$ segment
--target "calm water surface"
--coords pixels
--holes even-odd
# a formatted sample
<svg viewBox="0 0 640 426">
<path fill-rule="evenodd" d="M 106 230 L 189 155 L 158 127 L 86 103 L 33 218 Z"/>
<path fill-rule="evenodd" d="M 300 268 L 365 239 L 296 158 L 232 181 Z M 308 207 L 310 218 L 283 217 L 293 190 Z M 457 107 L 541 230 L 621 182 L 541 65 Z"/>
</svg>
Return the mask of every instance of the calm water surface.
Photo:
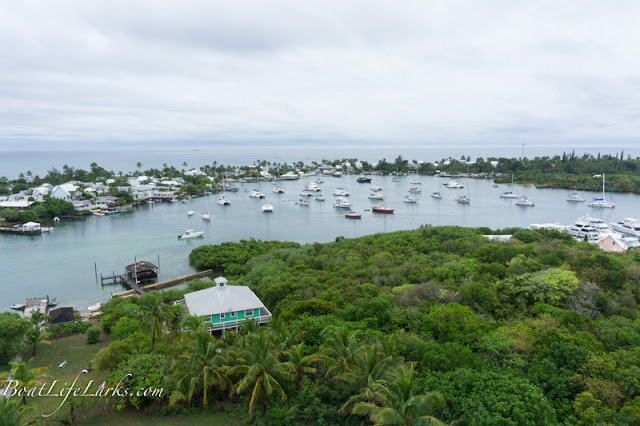
<svg viewBox="0 0 640 426">
<path fill-rule="evenodd" d="M 333 241 L 337 236 L 356 237 L 374 233 L 416 228 L 423 224 L 500 227 L 528 226 L 532 223 L 556 222 L 566 225 L 587 214 L 602 218 L 608 223 L 626 217 L 640 217 L 640 196 L 629 194 L 615 194 L 616 209 L 592 210 L 584 203 L 568 203 L 565 198 L 570 191 L 506 185 L 493 188 L 490 180 L 457 180 L 465 185 L 465 189 L 446 189 L 439 185 L 448 178 L 422 177 L 422 192 L 417 205 L 401 202 L 410 186 L 411 177 L 401 177 L 401 182 L 392 182 L 390 177 L 373 177 L 372 183 L 383 187 L 387 205 L 396 209 L 394 215 L 377 215 L 364 211 L 378 202 L 367 199 L 371 184 L 357 184 L 353 175 L 343 179 L 324 176 L 323 193 L 328 201 L 318 202 L 310 198 L 310 206 L 305 207 L 295 204 L 307 180 L 280 182 L 286 194 L 273 194 L 271 183 L 262 183 L 261 188 L 268 198 L 262 200 L 250 199 L 244 189 L 257 188 L 256 183 L 239 184 L 240 192 L 226 194 L 232 205 L 224 207 L 216 203 L 216 196 L 194 198 L 188 203 L 159 203 L 139 207 L 130 212 L 75 221 L 63 221 L 55 224 L 55 231 L 38 236 L 0 235 L 0 310 L 33 296 L 59 297 L 61 306 L 71 306 L 82 311 L 98 300 L 108 300 L 111 292 L 121 291 L 120 285 L 103 287 L 95 281 L 94 263 L 99 272 L 109 276 L 113 270 L 119 273 L 136 258 L 160 264 L 160 280 L 175 278 L 195 271 L 188 263 L 188 253 L 197 246 L 250 238 L 288 240 L 304 243 Z M 335 187 L 347 187 L 354 210 L 363 214 L 362 220 L 348 220 L 332 207 Z M 515 200 L 500 199 L 499 195 L 509 189 L 528 196 L 537 204 L 531 208 L 515 206 Z M 176 236 L 188 228 L 205 232 L 204 237 L 191 240 L 178 240 Z M 455 203 L 455 196 L 468 193 L 472 201 L 468 206 Z M 263 214 L 260 208 L 266 201 L 274 205 L 274 214 Z M 430 193 L 440 189 L 444 198 L 439 200 L 431 198 Z M 211 222 L 203 220 L 199 214 L 208 210 L 212 216 Z M 588 201 L 598 193 L 585 193 L 581 195 Z M 187 218 L 188 209 L 197 213 Z"/>
</svg>

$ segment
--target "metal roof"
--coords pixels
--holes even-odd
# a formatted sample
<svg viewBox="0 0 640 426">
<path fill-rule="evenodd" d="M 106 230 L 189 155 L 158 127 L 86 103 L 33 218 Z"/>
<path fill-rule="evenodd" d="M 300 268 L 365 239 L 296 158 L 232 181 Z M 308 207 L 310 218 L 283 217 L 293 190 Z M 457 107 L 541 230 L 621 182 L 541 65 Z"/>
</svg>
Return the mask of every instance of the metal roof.
<svg viewBox="0 0 640 426">
<path fill-rule="evenodd" d="M 190 315 L 204 316 L 222 313 L 238 311 L 265 307 L 260 300 L 248 286 L 230 286 L 226 285 L 223 287 L 214 287 L 190 293 L 185 294 L 185 299 Z"/>
</svg>

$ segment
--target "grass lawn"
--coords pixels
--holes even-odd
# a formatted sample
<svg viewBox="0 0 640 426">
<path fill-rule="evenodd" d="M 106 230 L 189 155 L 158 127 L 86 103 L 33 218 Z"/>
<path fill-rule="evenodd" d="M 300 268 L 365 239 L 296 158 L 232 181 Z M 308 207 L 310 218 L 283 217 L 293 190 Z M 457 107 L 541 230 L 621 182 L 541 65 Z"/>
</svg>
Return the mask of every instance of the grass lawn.
<svg viewBox="0 0 640 426">
<path fill-rule="evenodd" d="M 46 380 L 45 390 L 49 388 L 54 380 L 58 381 L 54 387 L 52 393 L 60 393 L 63 387 L 68 388 L 82 370 L 85 369 L 98 351 L 109 344 L 109 336 L 102 335 L 98 343 L 90 345 L 86 343 L 86 336 L 82 334 L 73 334 L 75 335 L 54 339 L 50 345 L 38 345 L 36 356 L 32 358 L 30 368 L 47 367 L 49 376 Z M 25 419 L 42 420 L 41 414 L 49 414 L 55 411 L 62 401 L 62 397 L 57 396 L 43 397 L 45 396 L 27 397 L 27 406 L 33 409 L 27 414 Z M 97 388 L 108 375 L 108 372 L 91 370 L 88 374 L 81 374 L 76 386 L 84 389 L 90 380 L 94 380 L 90 391 L 94 393 Z M 68 418 L 71 396 L 56 414 L 46 420 L 48 424 Z M 82 398 L 86 407 L 98 402 L 98 398 Z M 67 359 L 67 367 L 58 369 L 59 364 Z M 26 355 L 30 356 L 32 350 L 28 350 Z"/>
</svg>

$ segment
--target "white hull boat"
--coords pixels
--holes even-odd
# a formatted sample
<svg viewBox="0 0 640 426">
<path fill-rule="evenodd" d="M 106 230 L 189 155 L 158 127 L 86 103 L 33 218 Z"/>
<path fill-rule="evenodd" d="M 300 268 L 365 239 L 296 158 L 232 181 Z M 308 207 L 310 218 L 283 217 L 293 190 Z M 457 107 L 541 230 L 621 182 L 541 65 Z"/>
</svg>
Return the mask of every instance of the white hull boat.
<svg viewBox="0 0 640 426">
<path fill-rule="evenodd" d="M 368 197 L 368 199 L 375 200 L 384 200 L 384 195 L 383 195 L 379 193 L 371 193 Z"/>
<path fill-rule="evenodd" d="M 522 196 L 515 204 L 519 206 L 530 207 L 532 207 L 536 205 L 526 196 Z"/>
<path fill-rule="evenodd" d="M 340 197 L 335 199 L 335 201 L 333 205 L 334 208 L 346 208 L 351 209 L 352 205 L 347 199 L 343 197 Z"/>
<path fill-rule="evenodd" d="M 616 231 L 626 235 L 632 236 L 637 238 L 640 237 L 640 219 L 626 218 L 622 220 L 615 223 L 611 223 L 611 227 Z"/>
<path fill-rule="evenodd" d="M 349 196 L 350 194 L 345 190 L 341 188 L 336 188 L 336 189 L 333 193 L 333 195 L 341 197 Z"/>
<path fill-rule="evenodd" d="M 315 198 L 316 201 L 325 201 L 325 197 L 321 195 L 317 195 Z"/>
<path fill-rule="evenodd" d="M 207 212 L 206 212 L 201 215 L 202 219 L 206 220 L 210 220 L 210 214 Z"/>
<path fill-rule="evenodd" d="M 377 185 L 373 185 L 370 189 L 371 191 L 376 192 L 382 191 L 382 187 L 381 187 Z"/>
<path fill-rule="evenodd" d="M 196 238 L 201 236 L 205 233 L 201 231 L 195 232 L 194 230 L 190 229 L 191 230 L 186 230 L 185 233 L 182 234 L 178 236 L 178 239 L 187 239 Z"/>
<path fill-rule="evenodd" d="M 585 200 L 584 198 L 579 195 L 580 194 L 573 192 L 575 193 L 570 193 L 567 197 L 567 201 L 574 202 L 584 202 Z"/>
<path fill-rule="evenodd" d="M 300 199 L 298 203 L 301 206 L 309 206 L 309 202 L 308 201 L 304 199 Z"/>
<path fill-rule="evenodd" d="M 409 196 L 405 196 L 403 200 L 403 202 L 408 203 L 417 203 L 417 199 L 413 197 Z"/>
<path fill-rule="evenodd" d="M 456 202 L 463 204 L 468 204 L 470 203 L 470 199 L 467 196 L 463 195 L 456 198 Z"/>
<path fill-rule="evenodd" d="M 10 306 L 11 309 L 18 310 L 22 309 L 27 305 L 24 303 L 20 304 L 14 304 Z"/>
<path fill-rule="evenodd" d="M 187 216 L 191 216 L 195 214 L 195 212 L 193 211 L 188 211 L 187 214 Z"/>
<path fill-rule="evenodd" d="M 588 206 L 594 208 L 614 208 L 615 204 L 612 202 L 607 202 L 605 199 L 605 175 L 603 172 L 602 177 L 602 198 L 594 198 L 592 202 L 588 203 Z"/>
<path fill-rule="evenodd" d="M 261 211 L 265 213 L 269 213 L 273 212 L 274 209 L 272 205 L 268 204 L 264 204 L 261 209 L 263 210 Z"/>
<path fill-rule="evenodd" d="M 95 304 L 88 307 L 88 311 L 90 312 L 94 312 L 99 310 L 101 308 L 102 302 L 99 302 Z"/>
<path fill-rule="evenodd" d="M 505 192 L 500 195 L 500 198 L 513 199 L 519 198 L 519 196 L 510 191 L 506 192 Z"/>
<path fill-rule="evenodd" d="M 442 197 L 441 193 L 439 192 L 433 192 L 431 195 L 432 198 L 441 199 Z"/>
<path fill-rule="evenodd" d="M 252 198 L 260 199 L 265 198 L 265 194 L 261 192 L 256 189 L 255 189 L 249 193 L 249 197 Z"/>
</svg>

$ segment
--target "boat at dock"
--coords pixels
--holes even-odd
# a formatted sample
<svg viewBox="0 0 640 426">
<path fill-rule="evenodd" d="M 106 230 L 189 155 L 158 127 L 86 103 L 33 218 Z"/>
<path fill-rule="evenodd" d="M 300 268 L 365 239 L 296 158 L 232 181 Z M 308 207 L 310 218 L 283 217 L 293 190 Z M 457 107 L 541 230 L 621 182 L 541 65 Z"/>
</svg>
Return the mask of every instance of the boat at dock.
<svg viewBox="0 0 640 426">
<path fill-rule="evenodd" d="M 92 305 L 87 308 L 89 312 L 93 312 L 97 311 L 101 308 L 102 302 L 97 302 L 97 303 Z"/>
<path fill-rule="evenodd" d="M 57 305 L 59 302 L 60 301 L 56 298 L 54 298 L 49 300 L 48 306 L 52 307 L 53 306 L 57 306 Z"/>
<path fill-rule="evenodd" d="M 20 303 L 22 304 L 16 303 L 18 304 L 12 304 L 10 307 L 11 309 L 18 310 L 24 309 L 26 305 L 25 303 Z"/>
<path fill-rule="evenodd" d="M 201 236 L 205 233 L 202 231 L 197 231 L 197 232 L 192 229 L 187 229 L 183 234 L 179 235 L 178 234 L 178 239 L 185 239 L 196 238 Z"/>
<path fill-rule="evenodd" d="M 611 227 L 616 231 L 626 235 L 632 236 L 637 238 L 640 237 L 640 219 L 628 218 L 624 219 L 614 223 L 611 223 Z"/>
</svg>

